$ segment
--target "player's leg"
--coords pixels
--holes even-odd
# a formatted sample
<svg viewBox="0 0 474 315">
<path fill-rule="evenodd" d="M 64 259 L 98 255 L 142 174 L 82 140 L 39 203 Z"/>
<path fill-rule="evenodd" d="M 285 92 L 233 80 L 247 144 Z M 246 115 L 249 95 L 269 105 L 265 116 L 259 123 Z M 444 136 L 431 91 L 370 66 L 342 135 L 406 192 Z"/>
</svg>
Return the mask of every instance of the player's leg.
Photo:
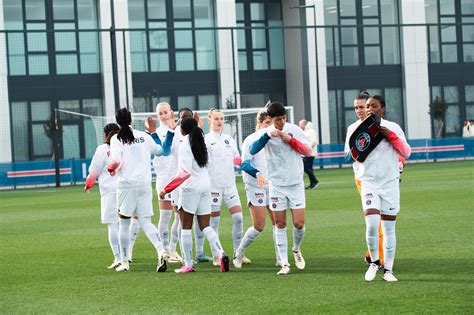
<svg viewBox="0 0 474 315">
<path fill-rule="evenodd" d="M 129 250 L 129 261 L 132 262 L 133 260 L 133 252 L 134 246 L 140 230 L 140 225 L 136 216 L 133 216 L 131 219 L 130 231 L 129 233 L 130 237 Z"/>
<path fill-rule="evenodd" d="M 218 236 L 214 229 L 210 227 L 210 223 L 211 215 L 210 211 L 211 207 L 211 199 L 209 193 L 202 193 L 201 196 L 198 208 L 196 211 L 198 218 L 199 227 L 203 232 L 211 247 L 212 252 L 215 253 L 219 260 L 220 264 L 220 272 L 229 272 L 229 257 L 225 254 Z"/>
<path fill-rule="evenodd" d="M 136 207 L 137 193 L 135 189 L 117 189 L 117 203 L 119 222 L 119 241 L 120 247 L 121 261 L 120 265 L 116 269 L 116 271 L 125 272 L 129 270 L 129 247 L 130 237 L 129 233 L 130 229 L 131 219 Z"/>
<path fill-rule="evenodd" d="M 366 227 L 366 242 L 371 258 L 371 262 L 365 276 L 365 281 L 373 281 L 380 266 L 378 243 L 378 229 L 380 225 L 380 220 L 381 199 L 376 189 L 369 183 L 364 183 L 363 181 L 361 191 L 362 207 L 363 205 Z"/>
<path fill-rule="evenodd" d="M 193 244 L 192 237 L 192 227 L 194 216 L 194 214 L 188 212 L 182 208 L 179 211 L 180 216 L 181 228 L 181 242 L 183 249 L 183 259 L 184 265 L 180 268 L 175 270 L 176 273 L 182 273 L 193 272 L 194 270 L 192 258 L 192 248 Z"/>
<path fill-rule="evenodd" d="M 286 210 L 288 206 L 288 202 L 284 188 L 276 186 L 271 185 L 270 183 L 269 187 L 270 205 L 270 209 L 272 210 L 275 221 L 276 228 L 275 231 L 275 237 L 277 244 L 278 251 L 281 262 L 281 270 L 276 274 L 281 275 L 285 275 L 290 273 L 288 258 L 288 246 L 287 231 Z"/>
<path fill-rule="evenodd" d="M 304 184 L 302 183 L 294 186 L 287 187 L 287 197 L 289 200 L 292 215 L 293 227 L 293 245 L 292 250 L 296 267 L 299 269 L 305 269 L 305 261 L 301 252 L 301 245 L 304 238 L 305 232 L 305 209 L 306 205 L 304 188 Z"/>
<path fill-rule="evenodd" d="M 150 187 L 145 187 L 141 188 L 138 188 L 138 197 L 137 208 L 136 212 L 140 226 L 144 232 L 147 237 L 154 247 L 157 253 L 158 259 L 157 267 L 156 272 L 162 272 L 166 271 L 167 267 L 168 254 L 165 249 L 159 237 L 158 228 L 152 224 L 151 219 L 154 213 L 153 211 L 152 198 L 152 192 Z"/>
<path fill-rule="evenodd" d="M 117 213 L 116 198 L 116 193 L 110 193 L 101 196 L 101 224 L 107 224 L 108 232 L 108 239 L 114 258 L 113 263 L 107 269 L 114 269 L 119 266 L 121 257 L 120 258 L 119 232 L 119 226 Z"/>
<path fill-rule="evenodd" d="M 159 220 L 157 226 L 159 232 L 159 236 L 162 243 L 166 251 L 170 253 L 169 244 L 169 224 L 172 216 L 171 193 L 165 194 L 164 199 L 159 199 L 158 203 L 159 205 L 160 215 Z M 158 195 L 164 187 L 168 181 L 158 180 L 156 182 L 156 189 Z"/>
<path fill-rule="evenodd" d="M 276 261 L 275 264 L 277 266 L 281 266 L 281 260 L 279 255 L 278 248 L 275 236 L 276 228 L 275 220 L 272 212 L 269 207 L 267 207 L 267 211 L 269 215 L 272 225 L 272 236 L 274 245 Z"/>
<path fill-rule="evenodd" d="M 263 205 L 263 196 L 255 195 L 259 193 L 253 191 L 247 190 L 247 198 L 251 216 L 252 220 L 252 226 L 247 229 L 243 237 L 242 241 L 240 245 L 237 249 L 235 253 L 233 262 L 236 268 L 241 268 L 244 254 L 247 249 L 260 234 L 263 230 L 265 225 L 265 205 Z"/>
<path fill-rule="evenodd" d="M 212 260 L 212 258 L 208 256 L 204 253 L 204 248 L 205 236 L 201 229 L 200 230 L 199 225 L 197 221 L 197 217 L 195 215 L 194 220 L 195 220 L 194 225 L 194 229 L 196 246 L 195 250 L 196 252 L 196 256 L 195 258 L 196 262 L 208 262 Z"/>
<path fill-rule="evenodd" d="M 219 224 L 221 211 L 221 207 L 223 195 L 223 189 L 212 189 L 211 192 L 211 209 L 210 226 L 219 236 Z M 214 252 L 214 250 L 212 246 L 211 245 L 211 250 L 213 258 L 213 265 L 215 266 L 219 266 L 220 264 L 218 253 Z"/>
<path fill-rule="evenodd" d="M 399 185 L 398 181 L 394 181 L 393 183 L 389 183 L 382 194 L 383 198 L 382 197 L 381 223 L 384 237 L 383 246 L 383 251 L 385 260 L 384 263 L 384 280 L 391 282 L 398 281 L 393 274 L 393 268 L 396 250 L 396 218 L 400 208 Z"/>
</svg>

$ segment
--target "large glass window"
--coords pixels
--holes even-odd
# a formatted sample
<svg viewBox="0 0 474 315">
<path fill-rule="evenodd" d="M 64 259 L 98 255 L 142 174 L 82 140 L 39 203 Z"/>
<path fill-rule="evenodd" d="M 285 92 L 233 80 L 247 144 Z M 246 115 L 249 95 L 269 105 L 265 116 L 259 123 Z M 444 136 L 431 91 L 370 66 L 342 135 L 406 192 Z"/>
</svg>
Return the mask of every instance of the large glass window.
<svg viewBox="0 0 474 315">
<path fill-rule="evenodd" d="M 17 1 L 13 0 L 4 0 L 5 28 L 12 31 L 27 31 L 8 33 L 7 41 L 8 53 L 9 75 L 37 75 L 60 74 L 100 73 L 99 53 L 99 36 L 96 30 L 98 26 L 96 0 L 56 0 L 52 1 L 38 0 Z M 56 32 L 46 32 L 45 29 L 52 29 Z"/>
<path fill-rule="evenodd" d="M 435 23 L 439 25 L 429 26 L 429 34 L 430 63 L 450 63 L 465 62 L 467 63 L 474 62 L 474 25 L 463 25 L 469 23 L 474 23 L 474 3 L 469 0 L 462 0 L 458 1 L 452 0 L 425 0 L 426 19 L 428 23 Z"/>
<path fill-rule="evenodd" d="M 279 70 L 285 68 L 283 34 L 283 24 L 280 1 L 269 1 L 265 2 L 259 1 L 249 1 L 241 0 L 236 2 L 237 27 L 241 28 L 236 31 L 238 46 L 239 71 L 256 70 Z"/>
<path fill-rule="evenodd" d="M 129 24 L 131 29 L 136 29 L 131 32 L 131 45 L 132 72 L 157 72 L 180 71 L 211 70 L 217 70 L 216 45 L 215 30 L 199 30 L 199 28 L 215 27 L 214 9 L 213 0 L 128 0 L 129 12 Z"/>
<path fill-rule="evenodd" d="M 445 119 L 444 125 L 440 125 L 438 121 L 434 120 L 432 121 L 433 127 L 433 137 L 439 137 L 444 135 L 447 136 L 460 136 L 462 132 L 462 122 L 463 112 L 460 103 L 461 103 L 460 90 L 458 86 L 431 86 L 431 103 L 437 98 L 445 101 L 448 106 L 446 114 Z M 469 97 L 466 93 L 465 97 L 467 102 Z"/>
<path fill-rule="evenodd" d="M 347 66 L 393 64 L 400 64 L 399 28 L 391 26 L 384 26 L 384 24 L 396 24 L 399 22 L 398 7 L 398 1 L 394 0 L 352 0 L 348 1 L 324 0 L 324 6 L 325 24 L 335 27 L 325 29 L 326 35 L 327 62 L 328 66 Z"/>
</svg>

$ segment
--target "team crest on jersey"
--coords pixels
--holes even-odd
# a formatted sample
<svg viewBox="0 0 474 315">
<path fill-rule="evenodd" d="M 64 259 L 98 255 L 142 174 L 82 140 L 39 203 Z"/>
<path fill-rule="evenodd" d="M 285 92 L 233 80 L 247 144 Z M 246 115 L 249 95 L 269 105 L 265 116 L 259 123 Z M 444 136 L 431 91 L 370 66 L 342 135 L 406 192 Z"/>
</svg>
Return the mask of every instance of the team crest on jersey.
<svg viewBox="0 0 474 315">
<path fill-rule="evenodd" d="M 366 150 L 368 148 L 371 141 L 371 138 L 368 133 L 364 132 L 357 136 L 356 141 L 355 143 L 358 150 L 362 152 Z"/>
<path fill-rule="evenodd" d="M 370 205 L 371 204 L 371 200 L 367 200 L 366 203 L 366 205 Z"/>
<path fill-rule="evenodd" d="M 258 203 L 262 204 L 263 203 L 263 199 L 258 199 Z"/>
<path fill-rule="evenodd" d="M 224 143 L 225 141 L 225 144 L 229 145 L 228 144 L 230 143 L 229 140 L 225 139 Z"/>
<path fill-rule="evenodd" d="M 218 198 L 214 198 L 213 201 L 215 203 L 219 202 L 218 201 Z"/>
<path fill-rule="evenodd" d="M 272 208 L 276 208 L 276 203 L 273 203 L 272 206 Z"/>
</svg>

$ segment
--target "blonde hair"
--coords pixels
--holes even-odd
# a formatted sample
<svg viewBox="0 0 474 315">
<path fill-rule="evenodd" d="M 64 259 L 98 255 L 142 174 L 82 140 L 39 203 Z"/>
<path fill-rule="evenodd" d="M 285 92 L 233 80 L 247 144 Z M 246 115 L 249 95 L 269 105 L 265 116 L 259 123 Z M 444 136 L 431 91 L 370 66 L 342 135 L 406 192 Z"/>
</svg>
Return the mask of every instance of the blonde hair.
<svg viewBox="0 0 474 315">
<path fill-rule="evenodd" d="M 258 111 L 256 118 L 256 130 L 259 130 L 259 124 L 262 123 L 263 123 L 268 116 L 268 114 L 266 110 L 266 108 L 264 108 Z"/>
<path fill-rule="evenodd" d="M 156 109 L 154 110 L 158 111 L 158 109 L 160 106 L 164 106 L 168 108 L 167 109 L 171 111 L 171 107 L 169 103 L 165 102 L 161 102 L 156 105 Z"/>
<path fill-rule="evenodd" d="M 209 110 L 208 117 L 209 118 L 210 118 L 213 112 L 222 112 L 218 109 L 216 108 L 212 108 Z"/>
</svg>

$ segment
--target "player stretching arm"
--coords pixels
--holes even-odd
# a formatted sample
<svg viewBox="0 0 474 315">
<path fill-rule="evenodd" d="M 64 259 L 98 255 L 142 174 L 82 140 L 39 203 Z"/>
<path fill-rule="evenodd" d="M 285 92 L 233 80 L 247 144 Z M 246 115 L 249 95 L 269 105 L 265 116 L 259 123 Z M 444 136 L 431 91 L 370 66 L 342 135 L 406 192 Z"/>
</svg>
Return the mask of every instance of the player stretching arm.
<svg viewBox="0 0 474 315">
<path fill-rule="evenodd" d="M 271 207 L 277 228 L 275 230 L 275 237 L 281 261 L 281 270 L 276 274 L 283 275 L 290 273 L 288 258 L 288 244 L 286 230 L 286 212 L 288 205 L 291 210 L 293 223 L 293 251 L 296 268 L 305 269 L 305 262 L 300 249 L 305 233 L 305 193 L 303 177 L 303 163 L 300 155 L 310 156 L 312 151 L 308 141 L 303 132 L 298 126 L 286 122 L 286 111 L 282 103 L 274 102 L 267 107 L 267 112 L 272 121 L 272 126 L 268 127 L 260 138 L 251 145 L 250 154 L 254 155 L 264 148 L 267 162 L 269 182 L 269 194 Z"/>
<path fill-rule="evenodd" d="M 160 194 L 161 199 L 162 197 L 179 187 L 180 188 L 178 206 L 181 225 L 181 241 L 183 249 L 184 265 L 180 268 L 175 270 L 176 273 L 184 273 L 193 272 L 194 268 L 192 260 L 192 232 L 191 232 L 194 216 L 197 216 L 198 223 L 214 252 L 218 255 L 220 262 L 220 272 L 229 272 L 229 258 L 225 254 L 223 250 L 217 234 L 215 230 L 209 226 L 211 214 L 211 188 L 209 176 L 207 169 L 208 157 L 206 146 L 202 129 L 199 128 L 195 119 L 191 118 L 186 118 L 181 123 L 181 131 L 185 136 L 179 148 L 179 171 L 178 176 L 167 185 Z"/>
<path fill-rule="evenodd" d="M 108 166 L 108 170 L 111 175 L 117 175 L 118 186 L 117 193 L 117 201 L 119 220 L 119 235 L 121 254 L 121 265 L 115 269 L 119 271 L 129 271 L 129 237 L 130 217 L 136 215 L 142 229 L 157 251 L 158 259 L 157 272 L 166 272 L 166 261 L 168 256 L 158 235 L 158 229 L 150 222 L 153 214 L 150 160 L 151 155 L 169 154 L 173 136 L 169 136 L 163 146 L 156 143 L 158 137 L 155 132 L 150 135 L 144 132 L 131 129 L 131 114 L 125 107 L 116 111 L 116 120 L 120 127 L 119 133 L 111 138 L 111 161 Z M 152 120 L 147 120 L 146 128 L 153 132 L 156 127 Z"/>
</svg>

